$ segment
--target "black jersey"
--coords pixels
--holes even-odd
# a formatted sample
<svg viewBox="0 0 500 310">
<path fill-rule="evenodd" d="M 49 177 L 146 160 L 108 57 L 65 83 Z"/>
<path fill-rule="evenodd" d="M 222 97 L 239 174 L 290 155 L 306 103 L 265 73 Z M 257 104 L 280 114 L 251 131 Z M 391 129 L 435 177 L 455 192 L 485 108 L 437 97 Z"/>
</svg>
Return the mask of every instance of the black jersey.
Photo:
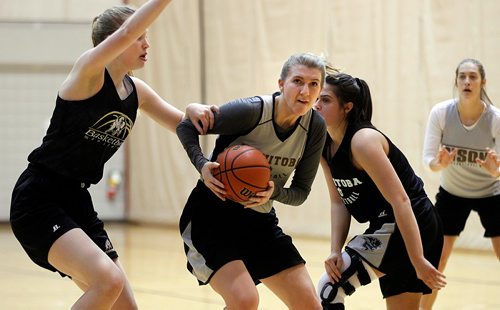
<svg viewBox="0 0 500 310">
<path fill-rule="evenodd" d="M 340 146 L 333 158 L 328 151 L 332 142 L 329 136 L 323 152 L 323 157 L 326 158 L 333 176 L 333 180 L 342 199 L 346 207 L 352 216 L 360 223 L 370 222 L 370 228 L 377 229 L 381 227 L 383 223 L 395 222 L 393 211 L 391 206 L 385 199 L 367 173 L 356 168 L 352 163 L 351 146 L 351 141 L 354 134 L 359 130 L 363 128 L 371 128 L 376 129 L 373 125 L 367 123 L 356 126 L 349 125 Z M 410 200 L 415 213 L 416 206 L 420 206 L 419 202 L 427 198 L 422 181 L 414 172 L 408 161 L 402 152 L 384 135 L 389 144 L 389 150 L 388 157 L 398 176 Z"/>
<path fill-rule="evenodd" d="M 138 106 L 138 100 L 136 88 L 131 78 L 127 75 L 125 82 L 132 86 L 133 90 L 126 99 L 121 100 L 119 96 L 109 73 L 105 70 L 105 77 L 102 89 L 96 95 L 84 100 L 70 101 L 57 97 L 56 106 L 51 119 L 49 127 L 40 147 L 36 148 L 28 157 L 28 161 L 36 166 L 49 170 L 66 178 L 73 179 L 78 181 L 96 184 L 102 178 L 104 165 L 108 161 L 121 145 L 130 132 L 136 118 Z"/>
</svg>

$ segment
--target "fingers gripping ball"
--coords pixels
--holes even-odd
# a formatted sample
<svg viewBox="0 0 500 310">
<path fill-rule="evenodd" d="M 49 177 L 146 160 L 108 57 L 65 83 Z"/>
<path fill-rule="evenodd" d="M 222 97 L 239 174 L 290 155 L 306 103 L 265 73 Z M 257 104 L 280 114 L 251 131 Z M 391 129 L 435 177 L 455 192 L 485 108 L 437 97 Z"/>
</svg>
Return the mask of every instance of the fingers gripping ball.
<svg viewBox="0 0 500 310">
<path fill-rule="evenodd" d="M 217 161 L 220 165 L 214 175 L 219 181 L 223 183 L 227 192 L 226 198 L 238 202 L 243 202 L 248 200 L 258 192 L 266 190 L 270 179 L 270 165 L 264 154 L 258 149 L 254 147 L 246 145 L 235 145 L 227 148 L 217 156 Z"/>
</svg>

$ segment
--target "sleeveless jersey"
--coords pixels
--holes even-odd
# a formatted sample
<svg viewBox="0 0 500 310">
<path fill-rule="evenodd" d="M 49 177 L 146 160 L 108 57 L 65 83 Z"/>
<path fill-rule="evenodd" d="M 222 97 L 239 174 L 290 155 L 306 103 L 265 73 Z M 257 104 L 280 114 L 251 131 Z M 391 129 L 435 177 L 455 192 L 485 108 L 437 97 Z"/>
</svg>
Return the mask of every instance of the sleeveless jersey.
<svg viewBox="0 0 500 310">
<path fill-rule="evenodd" d="M 274 121 L 273 123 L 274 101 L 273 95 L 256 97 L 262 101 L 263 107 L 261 117 L 255 128 L 246 134 L 227 139 L 228 136 L 221 136 L 217 139 L 216 146 L 212 155 L 212 159 L 216 158 L 219 152 L 229 146 L 240 144 L 250 145 L 258 148 L 265 154 L 271 166 L 271 180 L 275 183 L 275 187 L 283 187 L 301 159 L 305 148 L 308 132 L 312 117 L 313 111 L 312 109 L 302 116 L 290 136 L 283 141 L 277 136 Z M 271 211 L 273 201 L 269 199 L 268 203 L 251 209 L 259 212 L 266 213 Z"/>
<path fill-rule="evenodd" d="M 328 162 L 333 179 L 341 198 L 351 215 L 360 223 L 370 222 L 370 230 L 379 229 L 385 223 L 395 223 L 394 213 L 391 206 L 382 195 L 375 184 L 365 171 L 361 171 L 354 166 L 351 159 L 351 141 L 354 134 L 359 130 L 363 128 L 372 128 L 378 130 L 372 125 L 368 123 L 355 126 L 349 125 L 340 146 L 332 159 L 328 154 L 332 141 L 329 137 L 323 151 L 323 156 Z M 411 201 L 412 208 L 415 210 L 416 206 L 425 205 L 418 203 L 427 199 L 422 181 L 414 172 L 403 153 L 384 135 L 389 144 L 389 150 L 388 157 Z"/>
<path fill-rule="evenodd" d="M 57 97 L 56 106 L 51 119 L 49 127 L 41 145 L 28 155 L 28 162 L 66 178 L 82 182 L 95 184 L 102 178 L 104 165 L 118 149 L 128 135 L 135 121 L 138 107 L 138 100 L 136 88 L 131 78 L 126 75 L 126 82 L 132 85 L 133 91 L 122 101 L 119 96 L 109 73 L 105 69 L 105 79 L 102 89 L 93 96 L 85 100 L 69 101 Z"/>
<path fill-rule="evenodd" d="M 494 112 L 491 106 L 487 104 L 483 114 L 472 128 L 468 129 L 464 127 L 459 118 L 458 105 L 455 100 L 455 103 L 447 105 L 445 123 L 442 135 L 442 144 L 447 147 L 457 149 L 457 153 L 452 163 L 447 169 L 443 169 L 441 173 L 441 186 L 447 191 L 457 196 L 471 198 L 479 198 L 488 197 L 500 194 L 500 180 L 494 178 L 480 167 L 475 161 L 478 157 L 483 160 L 486 158 L 486 148 L 495 149 L 495 139 L 492 134 L 492 120 L 494 117 Z"/>
</svg>

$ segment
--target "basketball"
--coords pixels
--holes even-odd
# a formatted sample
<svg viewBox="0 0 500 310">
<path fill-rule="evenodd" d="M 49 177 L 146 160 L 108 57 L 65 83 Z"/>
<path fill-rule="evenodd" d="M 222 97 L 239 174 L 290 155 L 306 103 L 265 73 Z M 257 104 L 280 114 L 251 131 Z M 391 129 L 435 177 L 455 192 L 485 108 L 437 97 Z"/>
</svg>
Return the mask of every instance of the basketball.
<svg viewBox="0 0 500 310">
<path fill-rule="evenodd" d="M 258 192 L 266 190 L 270 179 L 270 165 L 264 154 L 258 149 L 254 147 L 246 145 L 235 145 L 227 148 L 217 156 L 217 161 L 220 165 L 218 169 L 213 174 L 218 180 L 224 184 L 226 191 L 226 198 L 236 202 L 242 202 L 247 201 Z"/>
</svg>

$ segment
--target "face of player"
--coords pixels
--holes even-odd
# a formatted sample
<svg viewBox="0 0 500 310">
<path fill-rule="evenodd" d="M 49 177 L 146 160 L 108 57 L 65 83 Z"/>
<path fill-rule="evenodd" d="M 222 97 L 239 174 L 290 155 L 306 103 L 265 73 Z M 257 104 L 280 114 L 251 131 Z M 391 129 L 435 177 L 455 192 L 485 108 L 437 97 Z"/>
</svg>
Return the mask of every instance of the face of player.
<svg viewBox="0 0 500 310">
<path fill-rule="evenodd" d="M 305 114 L 310 110 L 317 99 L 321 90 L 321 71 L 316 68 L 312 68 L 302 65 L 296 65 L 290 69 L 289 75 L 284 81 L 280 79 L 279 81 L 279 85 L 281 93 L 281 101 L 284 103 L 281 109 L 291 116 L 297 118 Z"/>
<path fill-rule="evenodd" d="M 481 77 L 480 73 L 476 65 L 470 62 L 466 62 L 459 67 L 456 79 L 456 84 L 459 94 L 460 98 L 465 99 L 472 99 L 476 98 L 479 99 L 481 94 L 481 90 L 485 82 Z"/>
<path fill-rule="evenodd" d="M 314 105 L 314 109 L 318 111 L 322 115 L 326 122 L 327 128 L 332 129 L 336 129 L 345 124 L 347 115 L 346 111 L 345 106 L 341 104 L 338 98 L 334 92 L 333 86 L 327 83 L 326 82 L 323 88 L 318 99 Z"/>
<path fill-rule="evenodd" d="M 121 54 L 119 58 L 123 63 L 130 71 L 138 69 L 143 68 L 147 60 L 147 49 L 150 47 L 147 36 L 147 33 L 145 33 L 140 37 Z"/>
</svg>

